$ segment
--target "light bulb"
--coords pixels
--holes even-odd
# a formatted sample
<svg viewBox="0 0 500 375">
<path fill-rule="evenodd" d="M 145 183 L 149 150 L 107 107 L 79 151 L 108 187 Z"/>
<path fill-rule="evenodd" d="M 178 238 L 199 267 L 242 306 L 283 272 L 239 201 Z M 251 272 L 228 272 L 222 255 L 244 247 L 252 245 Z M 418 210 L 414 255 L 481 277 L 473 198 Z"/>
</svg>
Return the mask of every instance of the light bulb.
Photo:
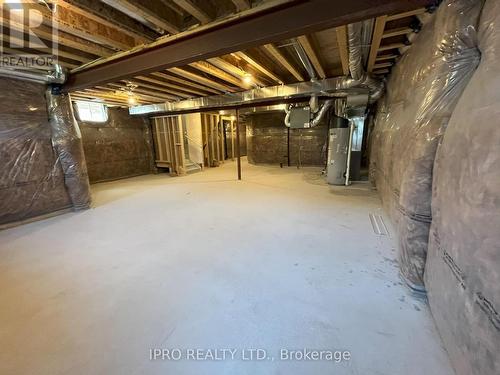
<svg viewBox="0 0 500 375">
<path fill-rule="evenodd" d="M 243 82 L 246 84 L 251 84 L 253 82 L 253 78 L 252 74 L 248 73 L 245 73 L 243 76 Z"/>
</svg>

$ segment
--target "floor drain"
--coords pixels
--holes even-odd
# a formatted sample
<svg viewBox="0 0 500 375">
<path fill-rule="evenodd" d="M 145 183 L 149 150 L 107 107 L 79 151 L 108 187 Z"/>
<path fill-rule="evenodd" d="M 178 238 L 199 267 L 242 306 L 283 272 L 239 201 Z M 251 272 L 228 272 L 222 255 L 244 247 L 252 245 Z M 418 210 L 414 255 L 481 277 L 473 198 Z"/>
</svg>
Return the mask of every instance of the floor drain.
<svg viewBox="0 0 500 375">
<path fill-rule="evenodd" d="M 388 231 L 382 216 L 378 214 L 374 214 L 370 213 L 369 218 L 371 222 L 374 233 L 378 235 L 388 235 Z"/>
</svg>

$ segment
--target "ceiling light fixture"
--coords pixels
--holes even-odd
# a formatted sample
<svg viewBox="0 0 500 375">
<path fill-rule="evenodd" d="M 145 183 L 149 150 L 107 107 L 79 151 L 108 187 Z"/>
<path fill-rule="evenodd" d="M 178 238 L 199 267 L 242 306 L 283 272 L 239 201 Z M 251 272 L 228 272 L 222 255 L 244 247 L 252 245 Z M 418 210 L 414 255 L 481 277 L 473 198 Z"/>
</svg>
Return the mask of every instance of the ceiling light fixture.
<svg viewBox="0 0 500 375">
<path fill-rule="evenodd" d="M 244 74 L 242 79 L 244 83 L 249 85 L 253 83 L 253 78 L 252 74 L 248 73 L 246 73 Z"/>
</svg>

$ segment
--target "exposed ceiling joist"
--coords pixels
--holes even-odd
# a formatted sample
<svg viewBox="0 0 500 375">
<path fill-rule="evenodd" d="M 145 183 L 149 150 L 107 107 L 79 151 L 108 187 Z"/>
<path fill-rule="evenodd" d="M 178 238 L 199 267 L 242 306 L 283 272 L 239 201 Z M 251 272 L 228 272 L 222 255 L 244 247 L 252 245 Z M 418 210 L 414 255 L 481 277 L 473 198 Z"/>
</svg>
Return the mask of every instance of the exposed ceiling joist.
<svg viewBox="0 0 500 375">
<path fill-rule="evenodd" d="M 92 98 L 110 99 L 116 101 L 122 101 L 127 104 L 127 97 L 117 95 L 112 91 L 108 89 L 102 90 L 90 89 L 86 89 L 81 92 L 77 92 L 76 95 L 86 95 Z M 157 102 L 157 103 L 162 102 L 159 100 L 155 101 L 145 100 L 138 98 L 136 98 L 137 103 L 142 104 Z"/>
<path fill-rule="evenodd" d="M 326 74 L 322 66 L 317 52 L 312 45 L 311 41 L 310 41 L 308 36 L 304 35 L 297 38 L 299 42 L 305 51 L 318 75 L 322 79 L 326 78 Z"/>
<path fill-rule="evenodd" d="M 118 50 L 126 50 L 143 42 L 121 32 L 117 28 L 107 26 L 83 15 L 75 12 L 67 8 L 61 7 L 57 7 L 57 11 L 55 14 L 55 19 L 58 25 L 58 29 L 63 31 L 91 41 L 111 47 Z M 43 22 L 47 25 L 52 25 L 54 14 L 44 6 L 40 5 L 30 5 L 40 11 L 43 16 Z"/>
<path fill-rule="evenodd" d="M 95 91 L 93 92 L 101 92 L 105 94 L 114 95 L 118 95 L 118 96 L 122 95 L 128 97 L 127 91 L 125 93 L 126 86 L 124 86 L 124 90 L 113 90 L 112 88 L 104 86 L 97 86 L 92 89 L 85 90 L 89 92 Z M 136 100 L 140 100 L 144 102 L 156 102 L 160 103 L 166 100 L 152 95 L 142 94 L 137 93 L 133 92 L 132 95 Z M 115 83 L 110 85 L 116 85 Z"/>
<path fill-rule="evenodd" d="M 178 67 L 169 69 L 169 71 L 176 74 L 194 81 L 199 82 L 205 85 L 220 91 L 225 92 L 231 92 L 235 90 L 230 87 L 220 83 L 214 81 L 201 75 L 191 72 L 182 68 L 176 68 Z"/>
<path fill-rule="evenodd" d="M 169 95 L 164 93 L 151 91 L 152 90 L 145 90 L 139 87 L 136 87 L 131 91 L 133 95 L 144 95 L 149 96 L 160 99 L 169 100 L 176 100 L 180 97 L 173 95 Z M 111 83 L 107 86 L 115 87 L 120 89 L 127 90 L 128 88 L 129 87 L 125 84 L 126 85 Z"/>
<path fill-rule="evenodd" d="M 286 58 L 273 44 L 267 44 L 262 47 L 277 61 L 275 62 L 277 62 L 285 68 L 299 81 L 304 81 L 305 79 L 300 73 Z"/>
<path fill-rule="evenodd" d="M 377 17 L 374 28 L 370 50 L 367 66 L 368 73 L 372 72 L 376 59 L 378 53 L 380 49 L 380 45 L 385 28 L 385 25 L 387 21 L 387 15 L 382 15 L 384 16 Z"/>
<path fill-rule="evenodd" d="M 91 61 L 92 59 L 88 57 L 81 55 L 76 54 L 59 49 L 57 51 L 57 57 L 65 58 L 70 60 L 77 61 L 81 63 L 85 63 Z M 11 35 L 9 38 L 9 42 L 11 43 L 15 43 L 18 45 L 23 45 L 24 41 L 24 40 L 15 36 Z M 47 52 L 45 47 L 32 47 L 34 48 L 30 48 L 30 50 L 37 51 L 43 53 Z M 16 51 L 12 50 L 10 51 L 14 52 Z"/>
<path fill-rule="evenodd" d="M 236 52 L 232 55 L 234 55 L 244 60 L 251 65 L 256 69 L 276 82 L 276 83 L 281 84 L 283 83 L 282 79 L 280 78 L 268 69 L 263 65 L 252 58 L 247 54 L 243 52 Z"/>
<path fill-rule="evenodd" d="M 251 0 L 231 0 L 236 7 L 238 11 L 242 11 L 250 9 L 251 5 Z"/>
<path fill-rule="evenodd" d="M 340 26 L 335 29 L 336 30 L 337 44 L 338 45 L 342 68 L 343 73 L 345 76 L 349 75 L 349 59 L 348 55 L 347 32 L 347 26 Z"/>
<path fill-rule="evenodd" d="M 167 87 L 157 85 L 153 85 L 146 83 L 143 82 L 138 79 L 130 81 L 124 81 L 122 82 L 129 82 L 140 87 L 146 88 L 152 90 L 155 92 L 157 91 L 173 95 L 178 97 L 185 98 L 189 98 L 193 96 L 184 92 L 177 91 L 170 88 L 165 88 Z"/>
<path fill-rule="evenodd" d="M 180 28 L 176 23 L 176 21 L 172 15 L 168 14 L 168 8 L 157 2 L 149 0 L 143 0 L 139 2 L 128 0 L 102 0 L 102 1 L 133 18 L 161 33 L 166 32 L 174 34 L 179 32 Z"/>
<path fill-rule="evenodd" d="M 105 99 L 99 98 L 99 100 L 97 100 L 94 96 L 90 94 L 86 94 L 78 92 L 76 92 L 71 94 L 71 100 L 76 101 L 88 101 L 99 102 L 106 105 L 115 106 L 128 106 L 127 100 L 123 99 Z"/>
<path fill-rule="evenodd" d="M 181 84 L 190 87 L 188 88 L 193 88 L 216 94 L 220 93 L 221 92 L 200 84 L 169 74 L 161 72 L 152 72 L 151 75 Z"/>
<path fill-rule="evenodd" d="M 399 57 L 399 55 L 397 54 L 390 54 L 388 55 L 381 55 L 377 56 L 376 61 L 381 61 L 395 59 Z"/>
<path fill-rule="evenodd" d="M 426 8 L 418 8 L 420 9 L 416 9 L 404 12 L 400 12 L 395 14 L 393 14 L 387 17 L 387 22 L 412 16 L 422 14 L 426 12 Z"/>
<path fill-rule="evenodd" d="M 409 45 L 411 44 L 401 43 L 391 43 L 393 44 L 384 45 L 379 47 L 378 50 L 379 51 L 385 51 L 393 49 L 398 49 Z"/>
<path fill-rule="evenodd" d="M 83 51 L 101 57 L 107 57 L 112 55 L 115 51 L 104 47 L 100 45 L 81 38 L 61 31 L 58 32 L 57 44 Z M 8 25 L 11 29 L 25 33 L 29 30 L 21 23 L 17 22 L 14 20 L 5 18 L 0 15 L 0 23 L 4 25 Z M 34 34 L 43 39 L 50 40 L 53 38 L 53 32 L 51 28 L 44 25 L 40 25 L 35 30 L 31 30 Z"/>
<path fill-rule="evenodd" d="M 391 67 L 394 64 L 391 62 L 383 62 L 385 63 L 380 63 L 376 64 L 373 66 L 373 70 L 375 70 L 383 68 Z"/>
<path fill-rule="evenodd" d="M 240 68 L 219 57 L 211 58 L 206 60 L 215 66 L 240 79 L 243 79 L 248 72 L 246 72 Z M 257 84 L 261 86 L 267 85 L 261 80 L 257 77 L 253 77 L 253 81 Z"/>
<path fill-rule="evenodd" d="M 387 30 L 383 33 L 382 38 L 388 38 L 401 35 L 406 35 L 413 32 L 413 29 L 408 27 L 400 27 L 402 28 L 390 29 L 392 30 Z"/>
<path fill-rule="evenodd" d="M 156 39 L 156 35 L 139 22 L 118 11 L 114 8 L 98 0 L 58 0 L 58 6 L 62 7 L 100 23 L 104 25 L 118 30 L 142 42 L 149 42 Z"/>
<path fill-rule="evenodd" d="M 208 24 L 169 38 L 163 38 L 147 48 L 136 50 L 126 55 L 117 56 L 116 58 L 93 64 L 71 75 L 64 88 L 66 90 L 75 90 L 104 83 L 116 81 L 147 73 L 185 65 L 193 62 L 207 59 L 290 38 L 384 14 L 391 14 L 430 4 L 433 0 L 379 0 L 375 3 L 364 0 L 355 0 L 336 2 L 329 0 L 312 0 L 310 1 L 267 3 L 236 15 L 228 17 L 221 21 Z"/>
<path fill-rule="evenodd" d="M 189 65 L 197 69 L 213 76 L 231 84 L 235 86 L 240 87 L 245 89 L 248 88 L 248 85 L 244 84 L 242 80 L 234 77 L 221 69 L 205 61 L 201 61 L 195 62 Z"/>
<path fill-rule="evenodd" d="M 173 0 L 173 2 L 190 14 L 198 20 L 203 24 L 205 24 L 211 21 L 212 19 L 207 12 L 197 5 L 191 0 Z"/>
<path fill-rule="evenodd" d="M 160 80 L 144 76 L 138 76 L 133 79 L 138 79 L 142 81 L 149 82 L 159 86 L 164 87 L 168 90 L 174 89 L 175 90 L 182 90 L 183 92 L 190 93 L 196 95 L 202 96 L 206 95 L 206 92 L 202 92 L 188 87 L 181 86 Z M 188 96 L 192 96 L 194 95 L 190 95 Z"/>
</svg>

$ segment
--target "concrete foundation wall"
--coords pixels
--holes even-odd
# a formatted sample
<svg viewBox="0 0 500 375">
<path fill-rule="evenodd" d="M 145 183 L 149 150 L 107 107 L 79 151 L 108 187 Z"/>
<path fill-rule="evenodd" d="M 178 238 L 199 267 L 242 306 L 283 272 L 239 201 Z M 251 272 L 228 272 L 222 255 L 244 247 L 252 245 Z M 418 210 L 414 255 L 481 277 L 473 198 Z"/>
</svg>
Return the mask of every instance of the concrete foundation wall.
<svg viewBox="0 0 500 375">
<path fill-rule="evenodd" d="M 104 123 L 91 123 L 78 121 L 81 130 L 90 183 L 124 178 L 152 173 L 154 170 L 151 132 L 148 120 L 142 117 L 130 116 L 127 109 L 109 108 L 108 113 L 108 121 Z"/>
<path fill-rule="evenodd" d="M 51 129 L 48 119 L 47 106 L 45 98 L 45 85 L 7 78 L 0 78 L 0 86 L 9 90 L 0 90 L 0 160 L 0 224 L 19 221 L 71 207 L 71 203 L 64 184 L 64 175 L 58 157 L 52 146 Z"/>
<path fill-rule="evenodd" d="M 327 153 L 327 126 L 325 122 L 311 129 L 288 129 L 284 124 L 284 112 L 263 112 L 246 116 L 247 134 L 247 145 L 248 161 L 253 164 L 280 164 L 287 165 L 290 159 L 290 165 L 317 166 L 321 166 L 325 165 Z"/>
</svg>

